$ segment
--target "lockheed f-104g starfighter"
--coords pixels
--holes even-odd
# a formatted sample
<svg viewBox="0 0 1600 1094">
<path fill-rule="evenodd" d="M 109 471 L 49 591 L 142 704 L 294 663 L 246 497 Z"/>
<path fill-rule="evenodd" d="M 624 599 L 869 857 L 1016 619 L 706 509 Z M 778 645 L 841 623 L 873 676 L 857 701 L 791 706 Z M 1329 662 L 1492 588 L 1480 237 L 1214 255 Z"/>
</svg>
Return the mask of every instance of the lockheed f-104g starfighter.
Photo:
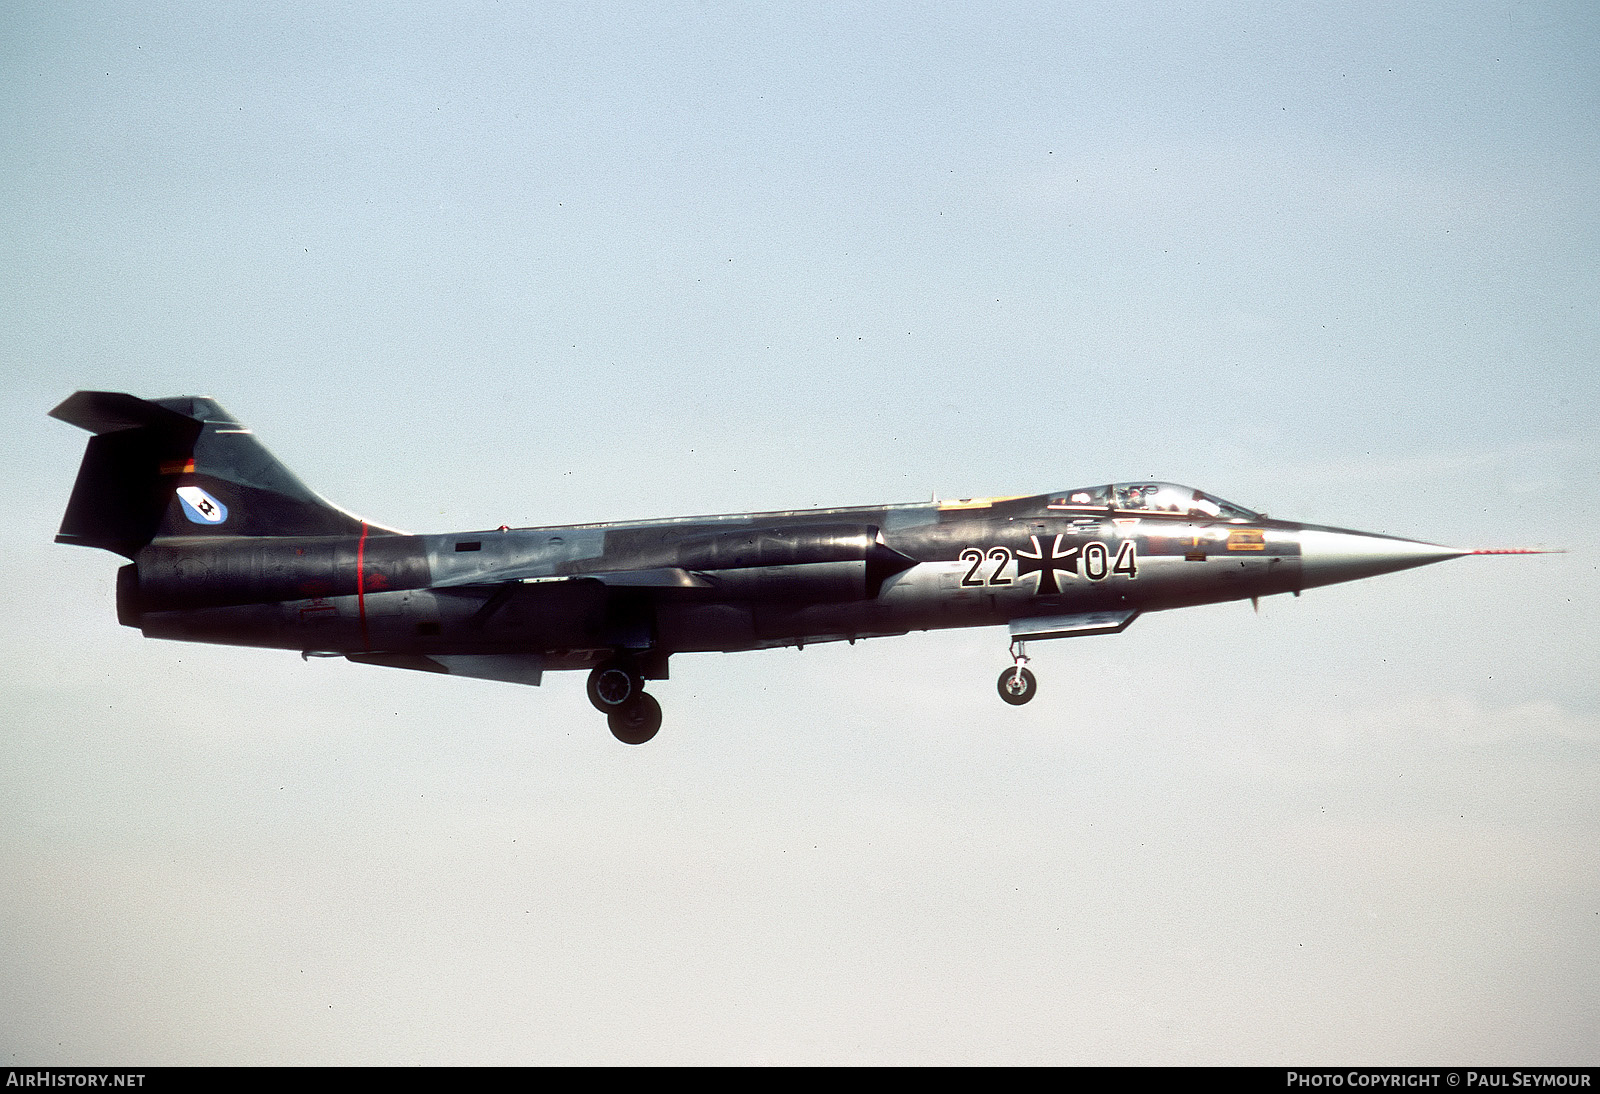
<svg viewBox="0 0 1600 1094">
<path fill-rule="evenodd" d="M 666 678 L 672 654 L 738 651 L 887 636 L 937 628 L 1006 626 L 1012 663 L 997 680 L 1004 702 L 1024 705 L 1038 692 L 1024 649 L 1027 641 L 1120 632 L 1145 612 L 1302 591 L 1480 552 L 1267 517 L 1188 486 L 1144 480 L 1011 497 L 420 535 L 405 534 L 351 515 L 311 491 L 214 400 L 202 396 L 144 400 L 122 393 L 79 391 L 52 410 L 52 416 L 92 432 L 57 541 L 106 549 L 129 558 L 117 577 L 117 618 L 149 637 L 276 648 L 382 666 L 530 684 L 553 670 L 588 670 L 588 696 L 620 741 L 642 744 L 661 726 L 661 707 L 642 685 Z"/>
</svg>

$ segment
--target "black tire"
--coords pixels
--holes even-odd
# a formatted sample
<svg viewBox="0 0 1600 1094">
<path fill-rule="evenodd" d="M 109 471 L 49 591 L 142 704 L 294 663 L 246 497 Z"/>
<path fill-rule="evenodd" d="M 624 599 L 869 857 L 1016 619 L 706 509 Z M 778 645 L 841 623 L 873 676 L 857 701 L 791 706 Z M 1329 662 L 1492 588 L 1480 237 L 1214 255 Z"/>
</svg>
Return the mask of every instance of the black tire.
<svg viewBox="0 0 1600 1094">
<path fill-rule="evenodd" d="M 621 742 L 631 745 L 640 745 L 652 739 L 658 732 L 662 723 L 662 709 L 653 696 L 641 691 L 637 693 L 632 701 L 608 714 L 608 725 L 613 735 Z"/>
<path fill-rule="evenodd" d="M 1019 706 L 1028 703 L 1037 693 L 1037 681 L 1029 669 L 1012 667 L 1003 671 L 998 680 L 998 690 L 1002 699 L 1010 705 Z"/>
<path fill-rule="evenodd" d="M 589 675 L 587 686 L 587 694 L 592 705 L 598 710 L 609 715 L 627 705 L 642 693 L 642 682 L 633 666 L 618 659 L 610 659 L 596 666 Z"/>
</svg>

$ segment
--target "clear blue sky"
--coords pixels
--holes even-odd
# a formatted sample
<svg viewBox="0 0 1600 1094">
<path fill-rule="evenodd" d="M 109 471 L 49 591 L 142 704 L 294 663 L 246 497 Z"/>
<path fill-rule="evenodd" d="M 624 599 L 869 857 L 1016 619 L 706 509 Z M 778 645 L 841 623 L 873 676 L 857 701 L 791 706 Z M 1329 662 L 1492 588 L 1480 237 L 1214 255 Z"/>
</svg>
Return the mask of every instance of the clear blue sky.
<svg viewBox="0 0 1600 1094">
<path fill-rule="evenodd" d="M 1591 4 L 1450 5 L 799 5 L 280 5 L 254 12 L 143 4 L 10 5 L 0 19 L 0 541 L 9 564 L 0 662 L 0 1056 L 4 1063 L 1029 1062 L 1600 1062 L 1600 557 L 1600 15 Z M 662 735 L 639 750 L 616 745 L 569 673 L 537 689 L 146 640 L 114 623 L 112 555 L 51 545 L 85 437 L 44 414 L 76 388 L 215 395 L 316 489 L 371 520 L 419 531 L 1029 492 L 1146 476 L 1183 481 L 1272 514 L 1467 546 L 1562 545 L 1567 555 L 1461 561 L 1290 598 L 1145 617 L 1123 636 L 1037 645 L 1038 701 L 1014 711 L 993 695 L 1005 635 L 987 630 L 673 662 Z"/>
</svg>

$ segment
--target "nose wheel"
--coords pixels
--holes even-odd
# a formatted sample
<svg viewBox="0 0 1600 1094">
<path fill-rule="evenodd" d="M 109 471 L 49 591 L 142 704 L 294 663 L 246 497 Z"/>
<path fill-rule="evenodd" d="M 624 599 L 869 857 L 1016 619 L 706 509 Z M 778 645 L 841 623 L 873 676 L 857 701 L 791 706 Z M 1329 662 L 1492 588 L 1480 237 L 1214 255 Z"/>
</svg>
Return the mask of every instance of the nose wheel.
<svg viewBox="0 0 1600 1094">
<path fill-rule="evenodd" d="M 1009 650 L 1014 662 L 1013 667 L 1003 671 L 998 678 L 997 687 L 1001 698 L 1010 705 L 1018 706 L 1028 703 L 1037 693 L 1037 682 L 1035 676 L 1024 665 L 1030 659 L 1026 656 L 1024 643 L 1013 641 Z"/>
</svg>

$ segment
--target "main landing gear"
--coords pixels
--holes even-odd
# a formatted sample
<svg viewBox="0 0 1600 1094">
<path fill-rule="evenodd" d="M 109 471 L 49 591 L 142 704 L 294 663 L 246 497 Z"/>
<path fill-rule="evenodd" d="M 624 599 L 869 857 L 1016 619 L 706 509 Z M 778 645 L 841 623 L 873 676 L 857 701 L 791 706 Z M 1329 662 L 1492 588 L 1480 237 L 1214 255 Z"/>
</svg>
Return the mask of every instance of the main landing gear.
<svg viewBox="0 0 1600 1094">
<path fill-rule="evenodd" d="M 1033 673 L 1023 666 L 1029 659 L 1025 653 L 1025 647 L 1022 642 L 1012 641 L 1010 651 L 1015 666 L 1003 671 L 997 682 L 998 690 L 1002 700 L 1011 705 L 1018 706 L 1028 703 L 1037 693 L 1037 683 Z"/>
<path fill-rule="evenodd" d="M 618 740 L 631 745 L 643 744 L 655 736 L 662 724 L 662 710 L 656 699 L 643 691 L 643 681 L 634 665 L 620 658 L 612 658 L 596 666 L 588 677 L 587 692 L 592 705 L 607 715 L 609 729 Z"/>
</svg>

